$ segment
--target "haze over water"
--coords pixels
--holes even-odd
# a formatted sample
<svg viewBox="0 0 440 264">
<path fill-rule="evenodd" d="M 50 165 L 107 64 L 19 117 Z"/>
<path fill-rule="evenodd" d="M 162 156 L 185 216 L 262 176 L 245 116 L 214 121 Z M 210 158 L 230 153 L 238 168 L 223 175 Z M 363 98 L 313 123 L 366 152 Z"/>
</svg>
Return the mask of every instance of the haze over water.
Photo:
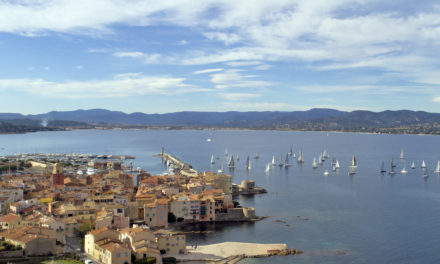
<svg viewBox="0 0 440 264">
<path fill-rule="evenodd" d="M 255 207 L 257 215 L 270 217 L 254 224 L 208 225 L 196 228 L 217 231 L 188 236 L 188 243 L 207 244 L 228 241 L 271 243 L 287 243 L 289 247 L 303 250 L 305 254 L 298 256 L 274 257 L 267 259 L 248 259 L 240 263 L 435 263 L 440 261 L 440 177 L 433 173 L 436 164 L 440 157 L 440 142 L 438 137 L 410 135 L 381 135 L 346 133 L 261 131 L 120 130 L 81 130 L 65 132 L 44 132 L 16 135 L 0 135 L 0 155 L 41 152 L 113 154 L 135 155 L 134 167 L 141 167 L 151 173 L 162 173 L 165 169 L 159 158 L 153 157 L 163 145 L 166 151 L 193 165 L 199 171 L 218 170 L 219 160 L 211 168 L 210 161 L 211 154 L 225 160 L 225 147 L 232 154 L 239 155 L 240 159 L 235 170 L 230 172 L 225 165 L 225 173 L 231 173 L 235 184 L 244 179 L 254 179 L 258 185 L 267 189 L 267 194 L 250 197 L 238 197 L 241 205 Z M 263 170 L 274 154 L 278 164 L 280 154 L 284 157 L 291 146 L 296 155 L 301 148 L 306 159 L 301 168 L 291 159 L 292 165 L 288 170 L 275 165 L 267 175 Z M 324 148 L 331 156 L 319 169 L 312 170 L 313 157 L 317 158 Z M 382 160 L 388 171 L 392 157 L 397 165 L 395 176 L 379 173 Z M 358 162 L 357 174 L 351 177 L 347 175 L 348 165 L 354 153 Z M 339 173 L 332 174 L 330 162 L 333 157 L 337 157 L 341 166 Z M 430 177 L 424 180 L 420 167 L 422 160 L 426 162 Z M 245 168 L 245 160 L 249 154 L 253 168 L 249 173 Z M 399 173 L 404 162 L 409 172 L 405 176 Z M 399 157 L 401 147 L 405 153 L 405 160 L 401 161 Z M 415 170 L 409 169 L 412 161 L 417 165 Z M 331 171 L 329 176 L 322 175 L 325 169 Z M 260 157 L 257 161 L 253 157 L 257 151 Z"/>
</svg>

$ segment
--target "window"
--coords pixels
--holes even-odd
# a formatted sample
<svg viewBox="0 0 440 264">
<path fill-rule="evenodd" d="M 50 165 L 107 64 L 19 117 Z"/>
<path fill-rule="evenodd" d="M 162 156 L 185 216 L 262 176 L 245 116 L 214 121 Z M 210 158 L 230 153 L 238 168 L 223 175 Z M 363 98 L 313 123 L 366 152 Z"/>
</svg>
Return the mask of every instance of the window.
<svg viewBox="0 0 440 264">
<path fill-rule="evenodd" d="M 128 257 L 128 253 L 126 251 L 124 254 L 125 257 Z"/>
<path fill-rule="evenodd" d="M 120 252 L 119 254 L 118 252 L 116 255 L 117 258 L 120 258 L 121 256 Z"/>
</svg>

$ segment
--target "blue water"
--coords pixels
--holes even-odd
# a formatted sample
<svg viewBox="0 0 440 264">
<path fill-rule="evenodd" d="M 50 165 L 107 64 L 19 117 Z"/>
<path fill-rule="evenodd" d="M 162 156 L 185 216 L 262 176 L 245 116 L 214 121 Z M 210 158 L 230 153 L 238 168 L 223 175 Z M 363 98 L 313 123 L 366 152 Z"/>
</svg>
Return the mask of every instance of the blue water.
<svg viewBox="0 0 440 264">
<path fill-rule="evenodd" d="M 153 173 L 160 173 L 165 170 L 159 159 L 152 156 L 164 146 L 167 152 L 174 154 L 200 171 L 218 170 L 218 162 L 212 168 L 209 162 L 211 154 L 225 158 L 224 152 L 227 147 L 229 152 L 241 158 L 232 174 L 234 182 L 238 183 L 243 179 L 254 179 L 258 185 L 268 189 L 268 194 L 251 197 L 241 197 L 237 200 L 243 205 L 255 207 L 257 214 L 271 216 L 265 220 L 252 224 L 218 225 L 204 225 L 196 228 L 212 230 L 216 232 L 188 236 L 189 243 L 203 244 L 230 241 L 276 243 L 286 243 L 291 247 L 303 250 L 304 255 L 258 259 L 246 259 L 242 263 L 440 263 L 440 177 L 434 174 L 435 165 L 440 158 L 440 138 L 435 136 L 399 135 L 381 135 L 346 133 L 264 131 L 212 131 L 104 130 L 82 130 L 65 132 L 43 132 L 18 135 L 0 135 L 0 155 L 30 152 L 42 152 L 116 154 L 135 155 L 134 167 L 139 166 Z M 295 163 L 287 170 L 276 166 L 267 175 L 263 170 L 274 154 L 277 162 L 281 153 L 284 158 L 291 145 L 296 153 L 302 148 L 306 161 L 301 167 Z M 409 173 L 405 175 L 398 173 L 393 176 L 379 174 L 381 162 L 385 161 L 387 170 L 393 157 L 397 165 L 396 172 L 400 171 L 405 162 Z M 327 149 L 331 158 L 317 169 L 312 169 L 312 161 L 323 149 Z M 347 175 L 348 165 L 354 153 L 358 162 L 357 174 L 351 177 Z M 332 174 L 329 162 L 333 156 L 337 157 L 341 165 L 340 173 Z M 261 159 L 252 159 L 252 170 L 248 173 L 244 168 L 247 155 L 253 156 L 257 151 Z M 426 161 L 430 177 L 424 180 L 420 166 L 422 159 Z M 399 161 L 400 148 L 405 150 L 405 161 Z M 413 160 L 418 168 L 411 170 L 410 165 Z M 331 172 L 329 176 L 322 175 L 325 168 Z M 206 138 L 211 138 L 212 142 L 206 142 Z"/>
</svg>

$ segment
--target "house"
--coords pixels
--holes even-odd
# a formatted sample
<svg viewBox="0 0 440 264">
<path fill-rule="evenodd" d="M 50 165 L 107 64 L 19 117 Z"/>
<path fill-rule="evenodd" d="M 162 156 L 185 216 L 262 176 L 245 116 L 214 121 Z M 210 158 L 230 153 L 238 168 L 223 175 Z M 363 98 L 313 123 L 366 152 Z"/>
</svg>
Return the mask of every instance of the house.
<svg viewBox="0 0 440 264">
<path fill-rule="evenodd" d="M 156 242 L 156 237 L 154 233 L 147 227 L 139 227 L 135 225 L 133 228 L 125 228 L 120 231 L 119 237 L 120 241 L 126 242 L 131 248 L 137 259 L 141 259 L 149 257 L 153 257 L 156 258 L 156 263 L 161 263 L 162 258 Z"/>
<path fill-rule="evenodd" d="M 168 200 L 164 198 L 159 198 L 161 199 L 156 199 L 156 201 L 152 203 L 144 205 L 144 219 L 147 225 L 152 228 L 155 227 L 167 227 L 168 225 Z"/>
<path fill-rule="evenodd" d="M 108 264 L 131 264 L 131 250 L 120 242 L 109 239 L 103 239 L 95 242 L 95 253 L 94 257 L 98 259 L 101 263 Z"/>
<path fill-rule="evenodd" d="M 22 220 L 20 216 L 15 214 L 9 213 L 9 214 L 1 216 L 0 217 L 0 223 L 1 229 L 13 229 L 18 227 L 22 225 Z"/>
<path fill-rule="evenodd" d="M 23 248 L 25 256 L 43 256 L 47 255 L 56 254 L 56 242 L 55 238 L 51 235 L 52 231 L 46 228 L 42 227 L 33 227 L 28 226 L 24 227 L 6 230 L 0 233 L 0 238 L 16 246 L 20 246 Z"/>
<path fill-rule="evenodd" d="M 169 232 L 171 231 L 163 230 L 159 230 L 155 232 L 157 244 L 160 251 L 164 250 L 166 254 L 185 254 L 186 252 L 186 239 L 185 235 L 181 234 L 176 234 Z"/>
</svg>

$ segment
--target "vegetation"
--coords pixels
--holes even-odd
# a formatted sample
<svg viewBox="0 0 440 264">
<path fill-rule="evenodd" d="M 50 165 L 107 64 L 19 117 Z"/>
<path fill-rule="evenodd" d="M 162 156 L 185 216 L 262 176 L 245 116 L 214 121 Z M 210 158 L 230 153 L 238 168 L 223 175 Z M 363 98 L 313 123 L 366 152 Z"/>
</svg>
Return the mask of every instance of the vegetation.
<svg viewBox="0 0 440 264">
<path fill-rule="evenodd" d="M 20 250 L 23 248 L 19 245 L 16 246 L 12 244 L 5 241 L 1 241 L 3 242 L 0 242 L 0 251 L 11 251 Z"/>
<path fill-rule="evenodd" d="M 175 223 L 176 221 L 176 217 L 172 212 L 168 212 L 168 223 Z"/>
<path fill-rule="evenodd" d="M 177 263 L 177 259 L 174 257 L 164 257 L 163 260 L 163 264 L 175 264 Z"/>
<path fill-rule="evenodd" d="M 156 263 L 156 258 L 151 257 L 147 257 L 149 258 L 138 259 L 134 261 L 134 264 L 152 264 Z"/>
</svg>

